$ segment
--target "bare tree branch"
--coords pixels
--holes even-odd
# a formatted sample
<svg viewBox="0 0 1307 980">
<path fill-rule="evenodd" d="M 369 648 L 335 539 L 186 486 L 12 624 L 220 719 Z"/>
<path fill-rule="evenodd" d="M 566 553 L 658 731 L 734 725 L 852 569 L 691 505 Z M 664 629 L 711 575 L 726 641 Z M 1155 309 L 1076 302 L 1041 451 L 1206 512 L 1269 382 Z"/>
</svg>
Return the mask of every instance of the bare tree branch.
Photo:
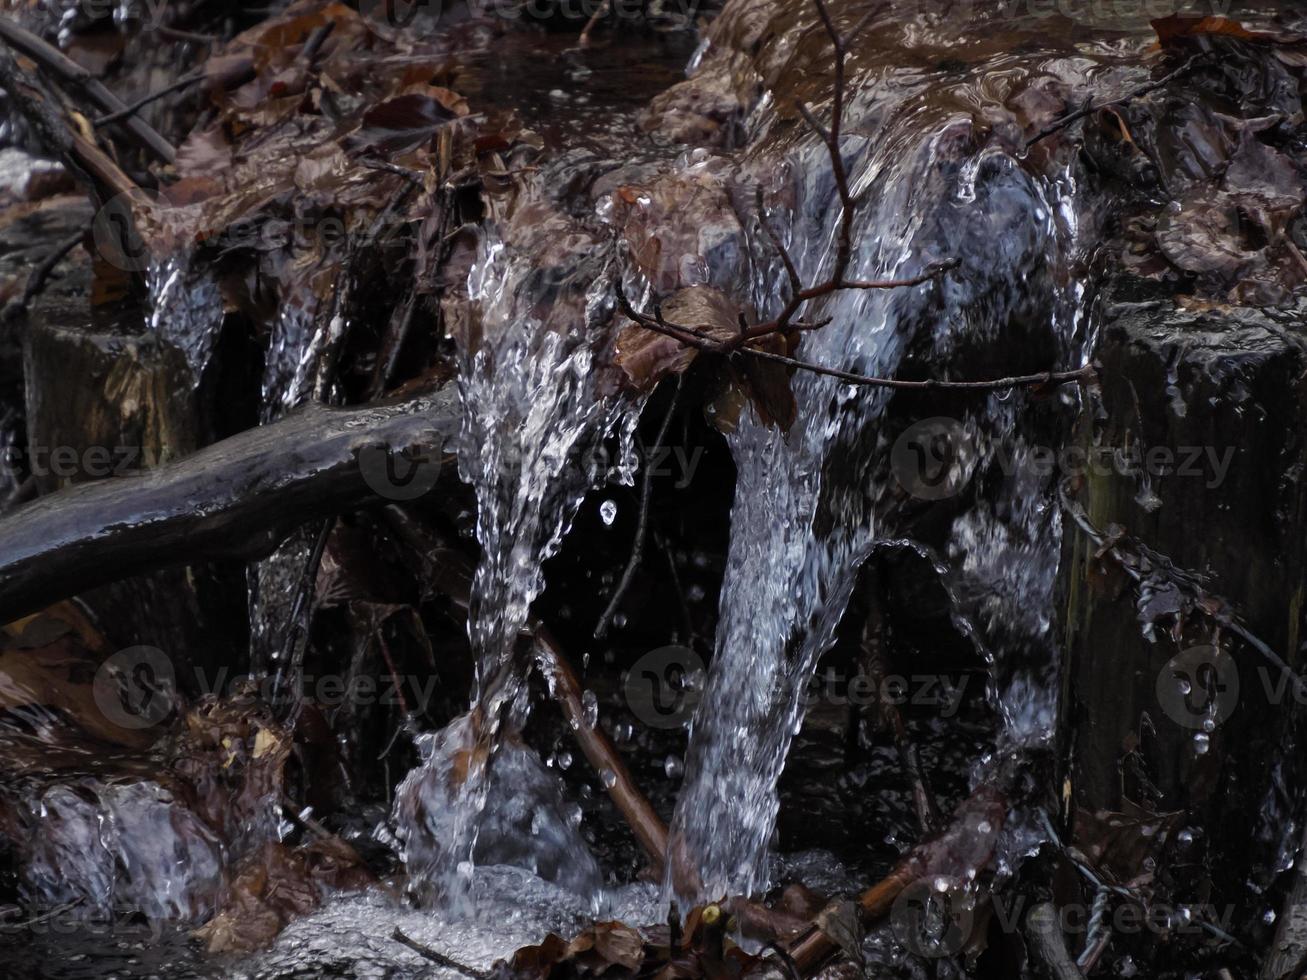
<svg viewBox="0 0 1307 980">
<path fill-rule="evenodd" d="M 820 329 L 831 320 L 804 322 L 794 319 L 806 302 L 847 289 L 892 289 L 916 286 L 935 279 L 959 265 L 955 258 L 934 265 L 919 275 L 900 279 L 858 280 L 847 277 L 853 254 L 853 222 L 858 201 L 851 191 L 840 147 L 846 98 L 848 38 L 839 32 L 824 0 L 812 0 L 818 17 L 833 46 L 835 57 L 830 126 L 823 125 L 805 103 L 797 103 L 797 110 L 827 148 L 841 209 L 834 264 L 828 279 L 805 289 L 794 262 L 766 214 L 760 186 L 756 191 L 760 225 L 780 257 L 789 283 L 789 296 L 776 318 L 748 327 L 741 313 L 741 331 L 729 340 L 715 340 L 702 329 L 668 322 L 655 304 L 653 317 L 635 310 L 618 282 L 615 290 L 620 311 L 639 326 L 672 338 L 686 346 L 722 355 L 742 354 L 862 386 L 919 390 L 991 391 L 1026 386 L 1038 386 L 1087 381 L 1096 376 L 1092 367 L 967 382 L 938 380 L 910 381 L 874 377 L 818 365 L 754 346 L 755 342 L 767 337 Z M 857 22 L 848 37 L 856 35 L 866 24 L 890 5 L 886 3 L 873 8 Z"/>
<path fill-rule="evenodd" d="M 40 38 L 17 25 L 11 17 L 0 17 L 0 37 L 8 46 L 36 62 L 43 68 L 67 82 L 81 88 L 102 112 L 115 114 L 124 112 L 128 107 L 87 70 Z M 123 127 L 137 141 L 163 162 L 172 163 L 176 156 L 176 149 L 145 121 L 134 115 L 123 118 Z"/>
</svg>

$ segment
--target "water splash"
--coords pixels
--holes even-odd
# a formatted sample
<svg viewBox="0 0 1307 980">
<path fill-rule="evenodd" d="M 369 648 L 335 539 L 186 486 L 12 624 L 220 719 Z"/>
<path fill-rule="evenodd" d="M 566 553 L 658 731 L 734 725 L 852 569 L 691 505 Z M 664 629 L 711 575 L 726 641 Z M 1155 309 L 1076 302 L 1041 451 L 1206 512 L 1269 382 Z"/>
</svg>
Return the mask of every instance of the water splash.
<svg viewBox="0 0 1307 980">
<path fill-rule="evenodd" d="M 467 893 L 487 806 L 501 763 L 524 773 L 532 769 L 516 754 L 511 761 L 495 757 L 504 732 L 519 727 L 527 711 L 517 642 L 527 623 L 531 604 L 543 588 L 542 564 L 557 550 L 587 490 L 607 477 L 630 481 L 633 436 L 641 400 L 601 389 L 595 363 L 610 312 L 611 281 L 603 248 L 587 252 L 557 280 L 541 274 L 538 257 L 529 246 L 513 250 L 492 234 L 483 241 L 466 285 L 480 335 L 462 344 L 459 383 L 464 418 L 457 451 L 461 476 L 475 489 L 478 506 L 477 537 L 482 549 L 469 602 L 468 633 L 475 665 L 472 712 L 426 746 L 427 758 L 401 785 L 396 806 L 397 833 L 405 845 L 403 854 L 416 888 L 437 893 L 456 906 Z M 450 771 L 451 737 L 465 753 L 460 782 L 443 793 Z M 593 859 L 574 834 L 567 841 L 587 883 Z M 613 467 L 604 444 L 615 435 L 621 445 Z M 566 322 L 570 311 L 580 322 Z"/>
<path fill-rule="evenodd" d="M 25 866 L 21 897 L 26 904 L 47 909 L 71 904 L 68 914 L 75 918 L 97 918 L 125 912 L 138 913 L 151 920 L 169 919 L 200 921 L 215 908 L 223 885 L 221 845 L 211 831 L 188 808 L 175 802 L 167 791 L 153 782 L 106 783 L 88 777 L 75 783 L 58 783 L 24 803 L 20 821 L 26 831 L 15 840 Z"/>
<path fill-rule="evenodd" d="M 565 800 L 560 781 L 530 748 L 515 740 L 505 740 L 498 750 L 485 786 L 484 815 L 478 824 L 472 860 L 479 865 L 508 865 L 523 868 L 575 895 L 592 895 L 603 880 L 598 864 L 589 852 L 579 830 L 580 811 Z M 466 774 L 470 765 L 465 747 L 475 740 L 466 714 L 439 732 L 420 735 L 416 741 L 423 763 L 409 775 L 398 795 L 397 822 L 405 847 L 406 869 L 419 888 L 438 886 L 447 855 L 444 843 L 460 834 L 459 774 Z M 470 876 L 470 867 L 461 872 Z"/>
</svg>

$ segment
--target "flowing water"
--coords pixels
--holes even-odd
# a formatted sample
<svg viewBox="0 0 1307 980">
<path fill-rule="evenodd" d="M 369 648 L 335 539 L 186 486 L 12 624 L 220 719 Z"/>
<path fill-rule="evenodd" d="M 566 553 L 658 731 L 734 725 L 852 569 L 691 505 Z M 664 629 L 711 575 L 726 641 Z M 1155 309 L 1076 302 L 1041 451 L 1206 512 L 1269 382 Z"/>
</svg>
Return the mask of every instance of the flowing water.
<svg viewBox="0 0 1307 980">
<path fill-rule="evenodd" d="M 469 710 L 442 730 L 416 737 L 421 761 L 398 788 L 392 819 L 413 892 L 439 899 L 432 912 L 403 911 L 378 896 L 343 899 L 290 926 L 271 951 L 230 967 L 231 977 L 421 975 L 417 959 L 379 938 L 394 928 L 481 967 L 551 929 L 566 934 L 597 914 L 639 923 L 662 919 L 664 894 L 649 884 L 604 891 L 603 871 L 579 829 L 580 813 L 553 773 L 518 736 L 529 712 L 520 639 L 543 584 L 542 565 L 560 546 L 586 493 L 604 479 L 631 480 L 631 440 L 644 400 L 611 387 L 596 366 L 608 355 L 614 251 L 549 205 L 558 173 L 527 178 L 524 202 L 493 214 L 449 319 L 459 325 L 460 473 L 475 491 L 480 550 L 467 627 L 476 666 Z M 1039 367 L 1079 365 L 1087 345 L 1077 267 L 1086 234 L 1071 167 L 1032 165 L 1010 133 L 1009 98 L 1038 68 L 1078 89 L 1118 91 L 1139 80 L 1146 24 L 1096 35 L 1046 36 L 1038 22 L 1000 40 L 974 40 L 961 6 L 922 2 L 919 10 L 893 10 L 898 32 L 873 41 L 858 66 L 843 148 L 859 208 L 852 276 L 869 279 L 912 275 L 945 258 L 961 263 L 941 281 L 898 291 L 844 291 L 804 311 L 833 321 L 804 339 L 799 357 L 880 377 L 925 364 L 929 376 L 976 376 L 967 360 L 988 346 L 994 374 L 1005 373 L 1003 351 L 1028 343 L 1042 352 Z M 779 810 L 778 784 L 804 716 L 803 685 L 834 640 L 865 559 L 881 544 L 902 539 L 904 512 L 934 491 L 903 470 L 896 437 L 919 419 L 893 421 L 889 393 L 799 371 L 791 380 L 797 421 L 785 432 L 745 410 L 728 439 L 737 479 L 715 647 L 706 689 L 690 730 L 685 779 L 673 817 L 669 889 L 688 899 L 757 892 L 788 872 L 848 894 L 854 885 L 821 861 L 780 862 L 769 853 Z M 1047 474 L 1034 464 L 1051 412 L 1022 391 L 976 397 L 951 418 L 950 490 L 962 503 L 934 550 L 910 541 L 935 563 L 959 624 L 992 665 L 989 699 L 1002 721 L 998 755 L 1046 750 L 1053 736 L 1058 691 L 1050 622 L 1061 529 Z M 28 894 L 46 905 L 79 901 L 103 910 L 125 901 L 165 919 L 198 916 L 221 870 L 222 849 L 147 781 L 115 785 L 89 780 L 46 790 L 24 816 L 54 829 L 27 841 Z M 770 95 L 747 122 L 751 149 L 738 164 L 744 185 L 759 179 L 782 206 L 773 215 L 805 280 L 816 281 L 830 268 L 839 213 L 824 148 L 784 127 Z M 174 262 L 151 273 L 153 319 L 185 352 L 198 378 L 212 348 L 213 295 Z M 306 398 L 324 338 L 289 305 L 274 326 L 264 380 L 264 422 Z M 251 618 L 255 664 L 271 667 L 285 634 L 286 594 L 298 580 L 310 543 L 301 536 L 252 571 Z M 752 269 L 747 290 L 759 311 L 775 311 L 784 273 L 774 257 Z M 816 29 L 779 38 L 780 61 L 824 45 Z M 1051 415 L 1065 418 L 1073 392 L 1053 398 Z M 771 254 L 755 223 L 749 230 L 755 255 Z M 1039 836 L 1018 819 L 1021 848 Z M 730 277 L 726 260 L 705 281 Z M 709 46 L 694 60 L 702 67 L 716 56 Z"/>
<path fill-rule="evenodd" d="M 802 691 L 818 659 L 832 644 L 862 563 L 878 540 L 894 536 L 895 484 L 914 492 L 913 478 L 896 455 L 889 477 L 878 464 L 891 450 L 876 430 L 889 393 L 799 371 L 791 381 L 799 411 L 789 433 L 747 417 L 729 439 L 738 474 L 716 647 L 707 689 L 691 727 L 687 780 L 675 810 L 669 888 L 688 900 L 761 891 L 767 883 L 765 857 L 776 821 L 778 781 L 803 714 Z M 1001 342 L 1019 321 L 1042 323 L 1043 347 L 1065 364 L 1079 365 L 1073 345 L 1079 287 L 1055 276 L 1073 247 L 1075 206 L 1064 181 L 1040 179 L 1023 166 L 1016 152 L 978 134 L 969 115 L 941 110 L 940 79 L 927 76 L 915 84 L 867 85 L 847 112 L 854 130 L 844 146 L 854 195 L 866 195 L 855 225 L 853 279 L 904 278 L 950 255 L 962 263 L 943 283 L 890 292 L 847 290 L 804 313 L 834 321 L 805 340 L 799 355 L 812 362 L 876 376 L 894 376 L 911 344 L 929 349 L 931 376 L 959 375 L 966 369 L 949 359 L 969 341 Z M 1056 664 L 1049 634 L 1059 530 L 1050 484 L 1022 462 L 1027 451 L 1020 430 L 1025 396 L 1008 392 L 988 396 L 947 423 L 952 437 L 949 494 L 915 491 L 930 498 L 961 492 L 1002 446 L 1017 464 L 996 495 L 956 518 L 948 546 L 950 592 L 959 598 L 957 614 L 995 662 L 994 692 L 1012 742 L 1035 745 L 1053 735 Z M 839 212 L 823 147 L 812 139 L 795 151 L 803 175 L 788 248 L 806 282 L 819 281 L 832 260 Z M 941 82 L 958 104 L 994 98 L 981 83 Z M 775 265 L 754 286 L 761 308 L 773 308 L 782 281 Z"/>
<path fill-rule="evenodd" d="M 548 778 L 529 749 L 519 745 L 508 758 L 500 751 L 502 730 L 520 728 L 525 716 L 524 669 L 517 647 L 533 601 L 543 588 L 542 564 L 557 550 L 587 490 L 610 473 L 604 442 L 616 434 L 621 446 L 614 475 L 625 475 L 640 400 L 599 390 L 595 348 L 604 343 L 612 287 L 602 250 L 587 254 L 557 278 L 541 275 L 538 252 L 515 252 L 493 237 L 482 242 L 466 286 L 478 330 L 464 339 L 459 379 L 464 421 L 458 448 L 460 473 L 477 493 L 477 537 L 482 549 L 468 606 L 468 634 L 476 666 L 471 712 L 441 732 L 419 736 L 424 764 L 408 776 L 397 793 L 396 824 L 414 889 L 433 891 L 455 905 L 467 894 L 476 855 L 496 852 L 517 831 L 522 846 L 539 845 L 528 864 L 541 871 L 545 863 L 567 873 L 572 884 L 596 885 L 599 871 L 574 828 L 551 802 Z M 480 837 L 495 830 L 481 822 L 497 783 L 507 792 L 529 794 L 538 813 L 535 823 L 516 829 L 497 812 L 495 842 Z M 554 853 L 563 838 L 570 844 L 571 857 Z M 570 305 L 554 294 L 576 293 Z M 553 234 L 549 226 L 534 229 L 537 235 Z"/>
</svg>

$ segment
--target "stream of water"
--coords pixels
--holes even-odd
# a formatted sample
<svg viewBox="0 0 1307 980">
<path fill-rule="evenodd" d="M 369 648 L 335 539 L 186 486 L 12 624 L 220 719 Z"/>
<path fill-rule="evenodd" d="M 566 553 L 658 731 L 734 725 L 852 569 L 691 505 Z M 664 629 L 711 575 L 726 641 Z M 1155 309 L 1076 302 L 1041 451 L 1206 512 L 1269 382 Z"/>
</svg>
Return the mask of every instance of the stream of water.
<svg viewBox="0 0 1307 980">
<path fill-rule="evenodd" d="M 517 648 L 533 602 L 544 586 L 541 566 L 556 551 L 588 489 L 610 476 L 629 481 L 631 442 L 642 399 L 598 390 L 593 361 L 604 339 L 612 286 L 602 250 L 586 254 L 556 277 L 542 275 L 532 250 L 516 252 L 494 237 L 483 241 L 467 284 L 468 299 L 474 305 L 477 334 L 462 345 L 459 383 L 464 420 L 458 448 L 460 475 L 474 488 L 478 507 L 476 531 L 483 552 L 475 573 L 468 611 L 468 634 L 476 666 L 471 710 L 441 732 L 418 737 L 424 764 L 408 776 L 397 792 L 396 824 L 413 890 L 438 894 L 449 907 L 468 897 L 474 864 L 513 848 L 527 852 L 522 863 L 583 893 L 598 885 L 600 872 L 564 808 L 556 786 L 531 749 L 519 743 L 504 751 L 504 738 L 523 724 L 528 707 L 524 694 L 525 668 Z M 507 815 L 509 796 L 518 800 L 526 826 Z M 612 467 L 604 444 L 614 436 L 620 445 Z M 557 297 L 570 289 L 577 291 L 575 307 Z M 498 785 L 499 806 L 487 807 Z M 551 227 L 538 227 L 535 235 L 551 235 Z M 569 308 L 581 322 L 567 322 Z"/>
<path fill-rule="evenodd" d="M 738 474 L 718 632 L 707 689 L 691 728 L 686 784 L 675 809 L 669 888 L 688 900 L 762 891 L 768 883 L 766 855 L 778 814 L 777 784 L 803 716 L 802 692 L 818 659 L 832 644 L 862 563 L 877 541 L 899 533 L 890 512 L 899 487 L 936 497 L 913 485 L 896 458 L 889 475 L 878 463 L 892 448 L 876 430 L 889 393 L 799 371 L 792 380 L 798 419 L 788 434 L 748 416 L 729 439 Z M 898 291 L 844 291 L 804 314 L 833 321 L 804 341 L 799 355 L 812 362 L 876 376 L 894 376 L 910 344 L 928 344 L 936 378 L 958 370 L 949 358 L 967 338 L 1001 339 L 1015 320 L 1043 321 L 1053 351 L 1064 358 L 1071 353 L 1078 286 L 1056 282 L 1050 273 L 1073 244 L 1066 218 L 1075 214 L 1065 188 L 1032 176 L 1011 153 L 975 138 L 969 116 L 940 114 L 938 88 L 921 84 L 905 94 L 896 86 L 862 88 L 849 117 L 884 121 L 846 142 L 853 192 L 867 200 L 856 220 L 854 279 L 905 278 L 950 255 L 962 264 L 942 282 Z M 1030 480 L 1030 468 L 1018 465 L 993 500 L 964 513 L 954 524 L 946 575 L 958 600 L 957 614 L 977 641 L 1020 638 L 1030 649 L 987 643 L 997 653 L 995 692 L 1012 740 L 1037 743 L 1053 733 L 1056 664 L 1047 632 L 1060 535 L 1047 481 Z M 823 146 L 812 139 L 797 150 L 796 172 L 804 174 L 788 247 L 806 282 L 818 281 L 832 259 L 839 215 Z M 1023 396 L 1007 392 L 984 398 L 951 424 L 951 492 L 959 492 L 1003 444 L 1020 457 Z M 774 309 L 782 281 L 774 263 L 753 289 L 763 309 Z M 964 86 L 960 98 L 983 98 L 980 90 Z"/>
<path fill-rule="evenodd" d="M 737 477 L 714 651 L 704 696 L 690 727 L 684 779 L 671 824 L 672 854 L 662 891 L 648 883 L 604 890 L 604 872 L 580 831 L 580 811 L 536 752 L 519 737 L 529 711 L 521 638 L 544 583 L 542 566 L 559 548 L 587 493 L 605 480 L 632 481 L 634 433 L 645 399 L 609 386 L 596 365 L 609 353 L 615 250 L 549 206 L 551 173 L 529 177 L 513 212 L 492 212 L 461 295 L 455 297 L 463 428 L 457 447 L 460 474 L 475 492 L 480 549 L 466 627 L 476 669 L 467 711 L 441 730 L 416 736 L 421 761 L 399 785 L 391 817 L 411 891 L 436 909 L 402 913 L 376 896 L 345 899 L 289 928 L 269 955 L 234 967 L 232 977 L 283 977 L 312 961 L 317 975 L 404 976 L 418 970 L 416 960 L 374 939 L 401 920 L 408 933 L 481 966 L 552 929 L 566 932 L 597 913 L 634 922 L 659 919 L 670 895 L 686 901 L 763 892 L 773 881 L 780 778 L 804 717 L 803 686 L 834 640 L 866 559 L 881 543 L 902 537 L 905 502 L 929 496 L 904 470 L 885 423 L 891 393 L 800 371 L 790 379 L 797 419 L 786 432 L 746 409 L 728 439 Z M 1080 203 L 1069 168 L 1039 177 L 997 124 L 985 131 L 976 119 L 997 117 L 1022 69 L 1017 56 L 979 53 L 981 68 L 866 68 L 848 112 L 846 162 L 859 199 L 852 277 L 867 279 L 911 276 L 948 257 L 960 265 L 941 280 L 905 290 L 845 290 L 804 310 L 804 319 L 831 318 L 797 352 L 805 361 L 886 377 L 925 358 L 934 377 L 962 375 L 976 347 L 1034 343 L 1061 367 L 1077 367 L 1085 355 L 1082 285 L 1072 273 L 1082 247 Z M 1061 530 L 1049 477 L 1027 463 L 1042 436 L 1031 427 L 1032 399 L 1020 391 L 979 396 L 952 420 L 951 492 L 965 500 L 933 555 L 959 625 L 991 664 L 989 699 L 1002 721 L 997 755 L 1046 749 L 1055 732 L 1058 663 L 1049 631 Z M 122 843 L 114 830 L 129 809 L 134 835 L 182 819 L 143 782 L 124 787 L 93 782 L 46 791 L 30 813 L 56 828 L 30 855 L 30 894 L 48 904 L 78 899 L 108 909 L 118 894 L 162 918 L 191 918 L 220 876 L 221 846 L 198 832 L 163 856 Z M 840 215 L 824 147 L 784 129 L 768 95 L 747 121 L 752 151 L 738 163 L 743 184 L 777 168 L 777 145 L 785 145 L 790 210 L 773 216 L 805 281 L 818 281 L 830 266 Z M 151 273 L 152 316 L 184 350 L 197 378 L 208 361 L 219 314 L 211 289 L 190 290 L 187 270 L 174 262 Z M 300 310 L 287 306 L 274 325 L 264 376 L 263 422 L 304 400 L 321 340 Z M 301 535 L 250 571 L 253 662 L 271 669 L 287 624 L 287 591 L 295 584 L 311 543 Z M 1116 38 L 1088 54 L 1041 48 L 1044 69 L 1086 83 L 1100 58 L 1123 49 Z M 774 257 L 755 266 L 746 291 L 764 316 L 778 309 L 785 271 Z M 920 52 L 946 51 L 940 21 L 914 22 L 898 9 L 910 41 L 928 27 Z M 80 878 L 60 881 L 53 870 L 80 848 L 95 852 Z M 186 873 L 163 881 L 154 872 L 169 861 L 186 863 Z M 547 270 L 541 261 L 558 241 L 566 255 Z M 498 921 L 470 923 L 469 911 L 502 912 Z M 755 222 L 753 251 L 770 254 Z M 115 861 L 126 866 L 125 881 L 114 889 Z M 984 477 L 985 493 L 966 495 Z"/>
</svg>

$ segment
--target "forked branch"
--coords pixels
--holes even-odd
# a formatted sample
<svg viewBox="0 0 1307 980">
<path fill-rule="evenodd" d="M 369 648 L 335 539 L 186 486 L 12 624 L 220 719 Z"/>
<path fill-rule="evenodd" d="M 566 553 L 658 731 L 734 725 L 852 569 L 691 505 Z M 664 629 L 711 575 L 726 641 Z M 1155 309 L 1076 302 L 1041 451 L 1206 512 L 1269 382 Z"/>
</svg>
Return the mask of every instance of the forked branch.
<svg viewBox="0 0 1307 980">
<path fill-rule="evenodd" d="M 833 267 L 825 281 L 805 287 L 790 254 L 766 214 L 760 187 L 757 191 L 757 207 L 760 225 L 782 262 L 788 282 L 788 298 L 776 318 L 750 325 L 741 314 L 741 331 L 727 339 L 712 338 L 704 328 L 669 322 L 656 304 L 652 315 L 635 310 L 619 283 L 616 288 L 617 303 L 623 314 L 642 328 L 671 337 L 683 345 L 703 351 L 725 355 L 744 355 L 827 376 L 859 386 L 924 390 L 935 389 L 985 391 L 1089 381 L 1097 375 L 1091 365 L 1068 371 L 1051 371 L 979 381 L 905 380 L 869 376 L 814 364 L 755 345 L 757 341 L 775 335 L 786 336 L 822 328 L 831 321 L 827 319 L 806 322 L 796 319 L 804 303 L 847 289 L 892 289 L 916 286 L 938 278 L 958 265 L 956 258 L 934 264 L 919 275 L 900 279 L 860 280 L 848 278 L 853 252 L 853 222 L 858 201 L 852 192 L 840 148 L 847 83 L 846 60 L 850 42 L 868 22 L 888 8 L 888 2 L 870 9 L 845 36 L 838 30 L 824 0 L 813 0 L 817 15 L 832 45 L 835 54 L 831 122 L 825 126 L 805 103 L 797 103 L 798 111 L 827 149 L 841 209 Z"/>
</svg>

